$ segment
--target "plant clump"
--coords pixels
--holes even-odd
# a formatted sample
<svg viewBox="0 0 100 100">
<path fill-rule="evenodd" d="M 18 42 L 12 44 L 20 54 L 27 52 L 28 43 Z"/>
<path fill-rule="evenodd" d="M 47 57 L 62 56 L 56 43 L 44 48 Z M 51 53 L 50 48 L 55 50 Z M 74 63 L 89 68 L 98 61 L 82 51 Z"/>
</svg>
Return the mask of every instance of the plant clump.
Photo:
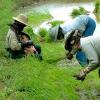
<svg viewBox="0 0 100 100">
<path fill-rule="evenodd" d="M 71 14 L 72 17 L 74 18 L 80 15 L 83 15 L 84 13 L 84 15 L 88 13 L 83 7 L 79 7 L 77 10 L 76 8 L 74 9 L 73 10 Z"/>
<path fill-rule="evenodd" d="M 100 11 L 100 2 L 98 0 L 95 4 L 95 8 L 94 11 L 95 13 L 99 13 Z"/>
</svg>

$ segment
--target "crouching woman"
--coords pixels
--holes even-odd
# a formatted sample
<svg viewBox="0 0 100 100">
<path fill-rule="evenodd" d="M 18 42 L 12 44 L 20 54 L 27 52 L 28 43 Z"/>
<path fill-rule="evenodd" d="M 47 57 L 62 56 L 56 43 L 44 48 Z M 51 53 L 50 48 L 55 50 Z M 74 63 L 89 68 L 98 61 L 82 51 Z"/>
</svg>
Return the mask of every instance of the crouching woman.
<svg viewBox="0 0 100 100">
<path fill-rule="evenodd" d="M 12 24 L 9 24 L 10 28 L 7 34 L 6 39 L 6 49 L 9 55 L 9 57 L 13 58 L 14 59 L 24 57 L 26 54 L 31 53 L 38 54 L 38 58 L 39 56 L 41 60 L 42 59 L 41 52 L 41 47 L 39 46 L 34 45 L 32 41 L 31 41 L 29 36 L 23 32 L 24 26 L 25 28 L 28 24 L 28 20 L 27 16 L 24 15 L 24 14 L 20 14 L 16 17 L 13 17 L 14 21 Z M 23 40 L 23 36 L 27 38 L 25 38 Z"/>
<path fill-rule="evenodd" d="M 70 33 L 66 34 L 65 39 L 65 48 L 67 51 L 70 47 L 71 49 L 70 54 L 66 56 L 70 57 L 77 53 L 77 51 L 83 51 L 85 54 L 87 58 L 88 62 L 86 66 L 87 67 L 83 67 L 85 68 L 81 70 L 79 74 L 75 75 L 75 76 L 78 80 L 82 80 L 83 81 L 88 73 L 94 70 L 98 67 L 99 67 L 100 61 L 100 43 L 99 45 L 100 41 L 100 36 L 95 36 L 95 35 L 87 37 L 81 38 L 80 33 L 76 32 L 68 32 Z"/>
</svg>

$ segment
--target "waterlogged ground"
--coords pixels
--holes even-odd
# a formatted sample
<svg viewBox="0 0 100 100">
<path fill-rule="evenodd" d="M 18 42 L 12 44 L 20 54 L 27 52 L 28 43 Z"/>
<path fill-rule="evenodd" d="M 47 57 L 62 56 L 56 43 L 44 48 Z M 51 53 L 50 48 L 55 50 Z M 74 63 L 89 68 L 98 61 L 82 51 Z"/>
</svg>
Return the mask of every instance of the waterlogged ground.
<svg viewBox="0 0 100 100">
<path fill-rule="evenodd" d="M 65 57 L 65 53 L 64 49 L 63 42 L 50 43 L 40 42 L 38 43 L 42 46 L 43 61 L 40 61 L 33 56 L 34 57 L 28 57 L 20 59 L 14 60 L 5 57 L 6 52 L 4 52 L 4 48 L 3 41 L 0 46 L 1 47 L 0 52 L 0 100 L 99 100 L 100 98 L 100 79 L 98 76 L 98 69 L 93 72 L 92 72 L 87 76 L 85 81 L 84 82 L 78 81 L 73 77 L 73 75 L 79 72 L 81 68 L 75 58 L 73 61 L 68 61 Z M 68 9 L 66 9 L 67 5 L 64 1 L 61 5 L 61 3 L 54 3 L 54 6 L 51 1 L 50 6 L 50 13 L 53 17 L 55 20 L 54 16 L 58 17 L 56 16 L 58 15 L 54 15 L 57 10 L 57 13 L 55 14 L 62 13 L 62 21 L 63 19 L 63 13 L 66 12 L 65 16 L 67 16 L 68 12 L 67 13 Z M 20 10 L 20 12 L 30 13 L 30 8 L 32 13 L 34 10 L 39 11 L 43 11 L 45 12 L 44 8 L 49 10 L 49 4 L 45 3 L 46 4 L 42 3 L 42 6 L 37 4 L 33 8 L 33 6 L 29 8 L 25 8 L 24 11 Z M 32 17 L 31 21 L 34 21 L 34 25 L 38 25 L 42 23 L 46 20 L 47 21 L 49 21 L 50 16 L 42 14 L 38 14 L 41 15 L 37 17 L 36 15 Z M 97 34 L 99 32 L 100 24 L 97 24 L 97 28 L 96 30 Z M 88 4 L 90 8 L 94 5 L 90 3 L 91 4 L 85 3 L 86 6 Z M 73 5 L 74 7 L 74 4 L 70 4 L 69 7 Z M 33 18 L 37 18 L 37 20 L 35 19 Z"/>
<path fill-rule="evenodd" d="M 97 25 L 97 27 L 95 31 L 95 34 L 98 35 L 99 33 L 100 24 L 99 23 L 100 19 L 100 15 L 99 13 L 96 17 L 94 13 L 93 14 L 94 6 L 94 2 L 85 2 L 79 3 L 81 2 L 75 3 L 68 3 L 64 1 L 60 2 L 54 2 L 56 3 L 52 2 L 46 2 L 48 1 L 44 2 L 39 2 L 41 3 L 34 5 L 36 6 L 27 7 L 23 10 L 22 11 L 24 12 L 28 10 L 28 14 L 30 11 L 32 14 L 32 10 L 33 12 L 35 11 L 39 13 L 46 13 L 46 12 L 50 14 L 51 18 L 50 19 L 45 21 L 41 21 L 41 23 L 37 26 L 34 25 L 33 29 L 37 32 L 40 27 L 45 28 L 48 30 L 51 26 L 51 25 L 47 23 L 53 20 L 64 21 L 64 23 L 68 24 L 69 23 L 72 21 L 72 17 L 70 16 L 73 9 L 76 8 L 83 7 L 89 12 L 89 16 L 93 18 L 95 21 L 96 19 Z"/>
</svg>

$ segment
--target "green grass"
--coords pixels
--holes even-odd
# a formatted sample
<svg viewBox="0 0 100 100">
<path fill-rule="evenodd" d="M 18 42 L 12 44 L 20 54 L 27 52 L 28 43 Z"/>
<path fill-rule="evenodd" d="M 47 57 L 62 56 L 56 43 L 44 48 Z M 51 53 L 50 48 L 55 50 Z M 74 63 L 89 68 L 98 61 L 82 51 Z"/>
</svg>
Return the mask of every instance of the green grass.
<svg viewBox="0 0 100 100">
<path fill-rule="evenodd" d="M 33 12 L 28 14 L 29 22 L 29 24 L 33 26 L 37 26 L 38 25 L 44 21 L 46 21 L 48 19 L 53 18 L 51 16 L 47 11 L 43 13 L 34 11 Z"/>
<path fill-rule="evenodd" d="M 55 43 L 41 43 L 43 56 L 44 60 L 43 61 L 39 61 L 34 57 L 29 57 L 21 59 L 14 60 L 8 59 L 4 57 L 1 57 L 0 65 L 0 80 L 4 85 L 2 89 L 1 87 L 0 94 L 0 100 L 1 98 L 5 100 L 5 98 L 9 100 L 33 100 L 76 100 L 81 100 L 80 98 L 81 95 L 88 100 L 87 98 L 89 98 L 91 100 L 96 100 L 97 97 L 93 94 L 95 90 L 96 91 L 100 91 L 99 87 L 100 87 L 99 82 L 100 84 L 100 81 L 97 74 L 97 69 L 96 71 L 89 74 L 84 82 L 77 81 L 71 76 L 73 75 L 78 72 L 79 72 L 80 67 L 79 66 L 69 67 L 65 66 L 61 67 L 57 66 L 57 62 L 63 58 L 65 54 L 64 55 L 63 43 L 57 42 Z M 82 94 L 79 93 L 82 92 Z M 91 99 L 94 98 L 96 99 Z M 84 92 L 85 90 L 85 94 Z"/>
<path fill-rule="evenodd" d="M 0 10 L 1 15 L 0 16 L 2 19 L 0 22 L 1 29 L 0 30 L 0 100 L 99 100 L 99 96 L 96 95 L 100 95 L 100 80 L 98 77 L 97 70 L 89 74 L 84 82 L 82 82 L 75 80 L 72 76 L 76 73 L 78 73 L 81 68 L 79 65 L 73 66 L 63 66 L 61 67 L 57 65 L 58 61 L 62 60 L 65 55 L 64 46 L 63 48 L 63 43 L 59 42 L 55 42 L 46 43 L 44 42 L 40 43 L 41 47 L 42 47 L 43 61 L 41 61 L 37 60 L 34 56 L 32 57 L 28 57 L 20 59 L 13 60 L 9 58 L 5 57 L 6 52 L 4 51 L 5 45 L 4 47 L 5 38 L 4 38 L 6 33 L 8 29 L 7 24 L 8 23 L 12 21 L 12 16 L 17 14 L 16 13 L 15 11 L 12 12 L 13 7 L 9 4 L 13 4 L 12 0 L 2 0 L 2 6 Z M 42 21 L 50 17 L 51 16 L 48 17 L 42 14 L 37 14 L 38 15 L 31 14 L 33 15 L 29 15 L 31 21 L 30 24 L 34 23 L 33 24 L 35 25 L 40 24 L 42 18 Z M 32 37 L 33 35 L 29 32 L 31 32 L 31 28 L 27 30 Z M 40 16 L 37 17 L 35 16 L 40 15 Z"/>
<path fill-rule="evenodd" d="M 40 28 L 39 31 L 39 33 L 38 34 L 42 37 L 44 38 L 46 35 L 47 33 L 48 35 L 48 31 L 44 28 Z"/>
<path fill-rule="evenodd" d="M 11 5 L 13 5 L 13 1 L 12 3 L 11 0 L 6 0 L 8 1 L 4 0 L 1 0 L 0 3 L 0 20 L 1 18 L 0 23 L 0 27 L 1 27 L 0 31 L 0 35 L 2 35 L 7 31 L 7 24 L 10 23 L 12 15 L 13 15 L 13 10 L 12 12 L 13 9 Z M 8 3 L 11 2 L 10 4 Z M 3 36 L 0 37 L 1 38 Z"/>
<path fill-rule="evenodd" d="M 14 16 L 13 8 L 14 6 L 14 2 L 11 1 L 13 0 L 0 0 L 0 28 L 1 26 L 0 31 L 0 57 L 2 57 L 3 53 L 4 55 L 5 45 L 5 37 L 7 33 L 8 29 L 8 25 L 6 25 L 12 22 L 12 16 Z M 12 7 L 12 5 L 13 5 L 13 6 Z M 0 59 L 1 59 L 2 58 L 0 58 Z"/>
</svg>

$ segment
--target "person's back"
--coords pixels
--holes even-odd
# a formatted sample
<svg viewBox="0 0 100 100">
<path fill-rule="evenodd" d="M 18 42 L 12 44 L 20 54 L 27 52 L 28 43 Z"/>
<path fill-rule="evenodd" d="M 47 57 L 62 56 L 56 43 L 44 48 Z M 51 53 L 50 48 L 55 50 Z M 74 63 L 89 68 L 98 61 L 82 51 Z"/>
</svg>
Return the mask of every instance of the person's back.
<svg viewBox="0 0 100 100">
<path fill-rule="evenodd" d="M 73 20 L 72 22 L 67 24 L 68 25 L 64 24 L 59 26 L 60 27 L 54 26 L 56 27 L 51 28 L 49 33 L 51 38 L 55 41 L 58 39 L 59 40 L 63 38 L 64 37 L 66 37 L 64 36 L 70 32 L 78 30 L 78 31 L 81 35 L 81 37 L 87 37 L 93 35 L 94 32 L 96 27 L 96 23 L 94 19 L 87 15 L 81 15 L 79 16 L 74 19 Z M 76 58 L 81 66 L 85 66 L 88 62 L 87 63 L 87 59 L 84 53 L 85 52 L 78 51 L 76 55 Z M 71 54 L 70 50 L 68 50 L 70 52 L 67 52 Z"/>
<path fill-rule="evenodd" d="M 74 19 L 73 20 L 70 24 L 66 24 L 61 26 L 63 30 L 64 35 L 65 34 L 70 31 L 72 30 L 76 30 L 76 29 L 80 31 L 80 32 L 82 35 L 85 30 L 86 26 L 88 22 L 88 19 L 91 18 L 87 15 L 81 15 L 79 16 Z"/>
<path fill-rule="evenodd" d="M 21 43 L 19 43 L 19 42 L 14 31 L 15 30 L 10 29 L 9 30 L 6 37 L 6 48 L 10 48 L 12 50 L 21 50 Z"/>
<path fill-rule="evenodd" d="M 87 57 L 90 62 L 95 63 L 100 63 L 100 36 L 98 36 L 92 35 L 94 36 L 84 37 L 86 38 L 81 38 L 80 42 L 82 50 L 83 50 Z"/>
<path fill-rule="evenodd" d="M 67 34 L 67 32 L 75 30 L 77 30 L 81 33 L 82 37 L 85 37 L 93 35 L 94 31 L 96 27 L 96 23 L 95 20 L 90 17 L 91 16 L 85 15 L 81 15 L 77 17 L 73 20 L 73 22 L 66 26 L 66 24 L 63 28 L 64 35 L 65 34 Z M 76 58 L 81 66 L 85 66 L 88 62 L 87 63 L 87 59 L 84 53 L 85 52 L 78 51 L 76 55 Z"/>
<path fill-rule="evenodd" d="M 70 54 L 69 52 L 69 55 L 66 56 L 70 56 L 70 55 L 72 56 L 76 54 L 78 50 L 79 51 L 80 51 L 84 52 L 87 58 L 87 64 L 86 64 L 84 69 L 80 71 L 80 73 L 73 76 L 78 80 L 79 80 L 83 81 L 88 73 L 89 73 L 94 70 L 98 68 L 100 64 L 100 44 L 99 46 L 100 40 L 100 36 L 97 36 L 95 35 L 81 38 L 78 34 L 77 35 L 75 31 L 73 34 L 70 32 L 67 34 L 66 33 L 65 42 L 65 47 L 67 48 L 65 48 L 67 51 L 69 42 L 71 45 L 72 50 Z"/>
</svg>

